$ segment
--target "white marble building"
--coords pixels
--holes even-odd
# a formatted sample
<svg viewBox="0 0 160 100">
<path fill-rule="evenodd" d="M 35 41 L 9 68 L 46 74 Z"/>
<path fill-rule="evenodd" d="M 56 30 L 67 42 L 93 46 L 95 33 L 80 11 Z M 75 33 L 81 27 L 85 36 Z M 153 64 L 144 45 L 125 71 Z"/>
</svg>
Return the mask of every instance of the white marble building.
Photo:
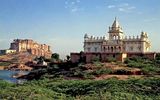
<svg viewBox="0 0 160 100">
<path fill-rule="evenodd" d="M 109 38 L 106 38 L 106 36 L 100 37 L 87 36 L 89 35 L 87 34 L 85 34 L 84 39 L 84 52 L 89 53 L 95 52 L 106 53 L 138 53 L 145 53 L 149 51 L 151 45 L 148 39 L 147 33 L 145 32 L 141 32 L 140 36 L 136 36 L 130 37 L 132 36 L 127 37 L 125 36 L 121 26 L 120 25 L 116 18 L 115 19 L 113 23 L 111 28 L 110 26 L 109 29 Z"/>
</svg>

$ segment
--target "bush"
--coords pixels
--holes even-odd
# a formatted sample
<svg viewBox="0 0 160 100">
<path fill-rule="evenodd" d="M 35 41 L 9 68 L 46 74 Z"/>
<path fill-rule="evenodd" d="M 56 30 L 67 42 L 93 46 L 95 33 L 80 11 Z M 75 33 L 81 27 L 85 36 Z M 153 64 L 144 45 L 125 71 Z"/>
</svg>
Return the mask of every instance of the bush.
<svg viewBox="0 0 160 100">
<path fill-rule="evenodd" d="M 160 70 L 160 65 L 159 60 L 150 60 L 145 58 L 139 57 L 135 57 L 127 59 L 126 58 L 125 63 L 126 63 L 128 67 L 139 68 L 140 68 L 145 75 L 152 75 L 159 74 Z"/>
<path fill-rule="evenodd" d="M 112 73 L 112 70 L 109 68 L 102 68 L 98 69 L 94 71 L 91 73 L 89 74 L 96 75 L 108 74 Z"/>
<path fill-rule="evenodd" d="M 116 62 L 117 61 L 116 58 L 110 57 L 106 60 L 109 62 Z"/>
<path fill-rule="evenodd" d="M 21 99 L 25 99 L 29 100 L 36 99 L 52 100 L 56 99 L 67 100 L 82 99 L 86 100 L 99 99 L 101 98 L 102 100 L 105 99 L 111 100 L 122 99 L 130 100 L 131 99 L 145 99 L 143 100 L 150 99 L 157 100 L 160 96 L 160 78 L 156 78 L 152 77 L 151 78 L 147 77 L 148 78 L 140 79 L 134 79 L 134 78 L 127 80 L 118 80 L 114 78 L 113 78 L 106 80 L 65 80 L 53 79 L 33 80 L 21 85 L 12 85 L 14 84 L 6 85 L 4 84 L 4 80 L 2 83 L 0 80 L 0 89 L 1 87 L 0 95 L 0 99 L 9 99 L 14 100 Z"/>
<path fill-rule="evenodd" d="M 146 66 L 148 67 L 143 67 L 142 70 L 143 73 L 147 75 L 152 75 L 159 74 L 160 70 L 159 68 L 152 66 Z"/>
<path fill-rule="evenodd" d="M 93 63 L 96 62 L 100 62 L 100 58 L 97 56 L 93 58 L 91 62 Z"/>
<path fill-rule="evenodd" d="M 8 66 L 12 63 L 9 62 L 0 62 L 0 66 Z"/>
</svg>

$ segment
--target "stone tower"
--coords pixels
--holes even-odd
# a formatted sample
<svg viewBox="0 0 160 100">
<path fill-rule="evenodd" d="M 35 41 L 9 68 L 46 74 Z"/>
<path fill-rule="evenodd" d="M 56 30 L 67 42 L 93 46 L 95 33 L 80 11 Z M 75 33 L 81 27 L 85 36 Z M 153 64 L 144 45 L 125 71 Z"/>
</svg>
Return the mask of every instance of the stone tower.
<svg viewBox="0 0 160 100">
<path fill-rule="evenodd" d="M 115 40 L 119 39 L 120 40 L 124 38 L 124 34 L 122 28 L 116 18 L 115 19 L 113 23 L 111 28 L 110 26 L 109 29 L 109 33 L 108 31 L 109 35 L 109 40 Z"/>
<path fill-rule="evenodd" d="M 141 45 L 142 51 L 143 53 L 148 51 L 151 46 L 150 42 L 149 42 L 147 33 L 142 31 L 141 34 L 140 38 L 141 40 Z"/>
</svg>

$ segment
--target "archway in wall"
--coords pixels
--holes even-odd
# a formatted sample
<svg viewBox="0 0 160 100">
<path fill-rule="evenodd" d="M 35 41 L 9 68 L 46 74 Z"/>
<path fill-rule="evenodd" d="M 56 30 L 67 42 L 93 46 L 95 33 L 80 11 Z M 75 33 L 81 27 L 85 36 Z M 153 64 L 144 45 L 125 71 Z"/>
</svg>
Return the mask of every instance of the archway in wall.
<svg viewBox="0 0 160 100">
<path fill-rule="evenodd" d="M 119 45 L 119 51 L 121 51 L 121 47 Z"/>
<path fill-rule="evenodd" d="M 113 52 L 113 47 L 111 47 L 111 52 Z"/>
</svg>

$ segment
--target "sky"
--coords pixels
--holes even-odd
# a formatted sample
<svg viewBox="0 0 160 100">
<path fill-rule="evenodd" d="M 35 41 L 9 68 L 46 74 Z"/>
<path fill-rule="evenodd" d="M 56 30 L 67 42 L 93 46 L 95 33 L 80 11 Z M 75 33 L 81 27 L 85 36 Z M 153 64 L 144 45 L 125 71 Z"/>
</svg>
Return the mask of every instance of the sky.
<svg viewBox="0 0 160 100">
<path fill-rule="evenodd" d="M 22 39 L 32 39 L 38 42 L 38 43 L 47 44 L 51 46 L 52 52 L 56 52 L 60 54 L 62 58 L 63 58 L 71 52 L 79 52 L 83 50 L 83 38 L 85 33 L 96 36 L 108 36 L 108 27 L 111 26 L 116 16 L 120 23 L 126 36 L 135 36 L 140 35 L 141 31 L 144 31 L 148 33 L 149 39 L 151 42 L 151 51 L 155 52 L 160 52 L 160 45 L 159 47 L 160 39 L 160 34 L 159 30 L 160 26 L 160 0 L 0 0 L 0 49 L 8 49 L 10 46 L 10 42 L 17 38 Z"/>
</svg>

